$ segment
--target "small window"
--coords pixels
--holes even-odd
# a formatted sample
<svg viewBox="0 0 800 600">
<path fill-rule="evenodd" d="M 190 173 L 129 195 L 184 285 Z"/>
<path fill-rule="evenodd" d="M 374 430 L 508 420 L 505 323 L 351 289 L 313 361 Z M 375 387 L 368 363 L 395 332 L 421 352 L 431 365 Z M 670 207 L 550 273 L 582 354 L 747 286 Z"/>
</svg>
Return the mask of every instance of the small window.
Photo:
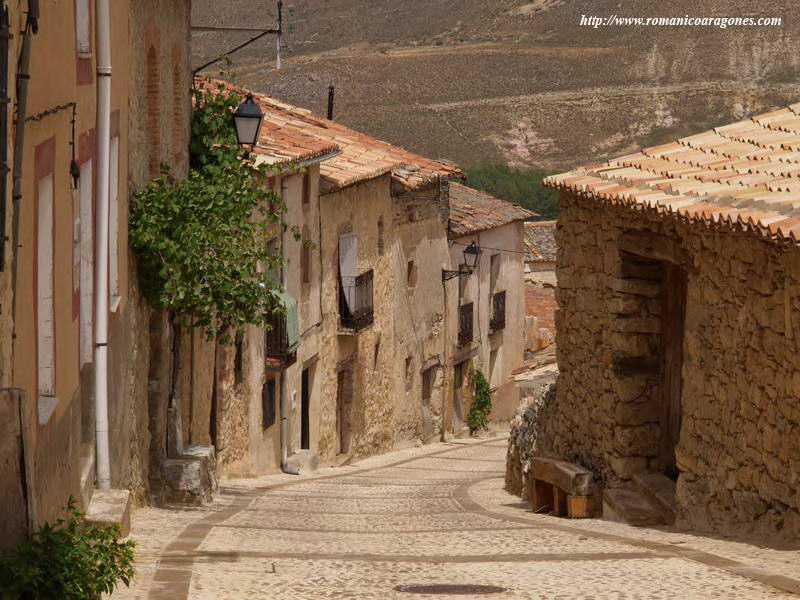
<svg viewBox="0 0 800 600">
<path fill-rule="evenodd" d="M 408 261 L 407 268 L 407 288 L 415 288 L 417 284 L 418 272 L 416 262 L 412 260 Z"/>
<path fill-rule="evenodd" d="M 490 259 L 490 291 L 494 291 L 495 287 L 499 278 L 500 268 L 500 264 L 501 254 L 493 254 Z"/>
<path fill-rule="evenodd" d="M 407 357 L 405 363 L 405 371 L 406 387 L 406 391 L 412 390 L 413 386 L 413 360 L 411 357 Z"/>
<path fill-rule="evenodd" d="M 262 388 L 262 426 L 265 430 L 275 424 L 276 416 L 276 381 L 274 378 L 265 382 Z"/>
<path fill-rule="evenodd" d="M 236 332 L 235 341 L 234 373 L 235 385 L 240 385 L 243 380 L 243 350 L 244 332 L 240 330 Z"/>
<path fill-rule="evenodd" d="M 422 379 L 422 398 L 426 403 L 430 403 L 437 367 L 430 367 L 423 372 Z"/>
<path fill-rule="evenodd" d="M 302 202 L 304 206 L 309 205 L 310 203 L 310 178 L 307 172 L 303 175 L 302 184 Z"/>
<path fill-rule="evenodd" d="M 384 232 L 384 220 L 382 216 L 378 219 L 377 230 L 377 240 L 378 252 L 379 256 L 383 256 L 385 251 Z"/>
<path fill-rule="evenodd" d="M 91 40 L 91 12 L 89 0 L 75 0 L 76 22 L 76 51 L 78 55 L 84 57 L 90 55 L 92 50 Z"/>
<path fill-rule="evenodd" d="M 491 351 L 490 356 L 489 381 L 490 385 L 494 387 L 497 383 L 496 381 L 497 377 L 497 373 L 499 370 L 498 360 L 499 352 L 499 348 Z"/>
<path fill-rule="evenodd" d="M 463 387 L 464 374 L 465 368 L 464 370 L 465 363 L 461 362 L 454 366 L 454 388 L 459 389 Z"/>
<path fill-rule="evenodd" d="M 380 342 L 378 342 L 374 345 L 373 364 L 373 368 L 377 368 L 378 364 L 380 348 Z"/>
</svg>

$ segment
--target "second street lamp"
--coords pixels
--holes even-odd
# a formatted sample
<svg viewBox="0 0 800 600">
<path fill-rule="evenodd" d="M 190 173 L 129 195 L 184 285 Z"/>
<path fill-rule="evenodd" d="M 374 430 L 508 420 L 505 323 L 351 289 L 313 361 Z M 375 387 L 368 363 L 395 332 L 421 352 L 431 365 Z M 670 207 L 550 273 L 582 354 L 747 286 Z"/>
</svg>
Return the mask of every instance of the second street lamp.
<svg viewBox="0 0 800 600">
<path fill-rule="evenodd" d="M 457 271 L 442 269 L 442 280 L 447 281 L 456 277 L 463 277 L 471 275 L 474 270 L 478 268 L 482 250 L 476 242 L 472 241 L 464 250 L 464 264 Z"/>
<path fill-rule="evenodd" d="M 260 130 L 264 115 L 259 106 L 255 101 L 252 94 L 248 94 L 243 102 L 238 107 L 233 116 L 239 145 L 250 145 L 252 149 L 256 144 L 258 140 Z"/>
</svg>

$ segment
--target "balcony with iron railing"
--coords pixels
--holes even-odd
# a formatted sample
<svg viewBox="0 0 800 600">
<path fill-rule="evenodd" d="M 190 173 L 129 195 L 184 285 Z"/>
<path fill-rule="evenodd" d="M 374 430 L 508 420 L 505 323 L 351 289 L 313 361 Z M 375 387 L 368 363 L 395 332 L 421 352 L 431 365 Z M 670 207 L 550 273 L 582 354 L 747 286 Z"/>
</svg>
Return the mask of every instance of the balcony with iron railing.
<svg viewBox="0 0 800 600">
<path fill-rule="evenodd" d="M 473 339 L 473 320 L 474 306 L 472 302 L 459 307 L 458 346 L 466 346 L 472 343 Z"/>
<path fill-rule="evenodd" d="M 276 370 L 282 370 L 292 365 L 296 360 L 296 352 L 289 345 L 287 321 L 287 317 L 284 313 L 273 312 L 268 319 L 267 326 L 265 330 L 265 353 L 266 365 L 268 369 Z"/>
<path fill-rule="evenodd" d="M 373 291 L 373 285 L 374 275 L 373 270 L 369 270 L 355 277 L 339 277 L 339 298 L 340 324 L 342 329 L 357 332 L 373 324 L 374 320 Z"/>
<path fill-rule="evenodd" d="M 497 332 L 503 330 L 506 324 L 505 314 L 506 296 L 505 290 L 492 295 L 492 309 L 489 326 L 490 332 Z"/>
</svg>

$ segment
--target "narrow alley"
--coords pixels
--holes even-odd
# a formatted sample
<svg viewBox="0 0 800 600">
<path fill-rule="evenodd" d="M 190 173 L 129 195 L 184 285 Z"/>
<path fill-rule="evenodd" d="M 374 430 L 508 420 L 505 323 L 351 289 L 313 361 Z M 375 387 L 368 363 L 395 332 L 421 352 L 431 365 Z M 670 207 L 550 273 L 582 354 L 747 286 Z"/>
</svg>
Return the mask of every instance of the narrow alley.
<svg viewBox="0 0 800 600">
<path fill-rule="evenodd" d="M 498 438 L 454 442 L 407 449 L 305 477 L 281 475 L 223 483 L 220 497 L 213 505 L 192 509 L 137 509 L 131 525 L 137 542 L 137 577 L 130 589 L 120 588 L 114 598 L 161 600 L 290 599 L 309 600 L 328 598 L 376 599 L 489 597 L 510 599 L 697 598 L 789 599 L 800 593 L 800 583 L 796 578 L 797 552 L 763 548 L 745 543 L 681 533 L 664 529 L 640 529 L 596 519 L 573 521 L 531 513 L 527 504 L 502 490 L 507 440 Z M 459 585 L 463 589 L 429 588 L 426 593 L 413 593 L 413 586 Z"/>
</svg>

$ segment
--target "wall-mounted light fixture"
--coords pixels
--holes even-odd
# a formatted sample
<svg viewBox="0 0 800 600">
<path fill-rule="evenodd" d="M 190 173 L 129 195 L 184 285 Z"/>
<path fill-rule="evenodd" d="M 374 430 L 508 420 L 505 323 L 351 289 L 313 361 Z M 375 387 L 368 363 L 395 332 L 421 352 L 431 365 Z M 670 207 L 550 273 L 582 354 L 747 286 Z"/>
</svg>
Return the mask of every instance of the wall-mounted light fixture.
<svg viewBox="0 0 800 600">
<path fill-rule="evenodd" d="M 476 241 L 472 241 L 463 251 L 464 259 L 463 265 L 457 270 L 442 270 L 442 280 L 447 281 L 456 277 L 463 277 L 470 276 L 479 265 L 482 250 Z"/>
<path fill-rule="evenodd" d="M 258 140 L 260 130 L 264 115 L 259 106 L 255 101 L 252 94 L 247 94 L 246 98 L 238 107 L 233 116 L 237 134 L 238 142 L 241 146 L 248 145 L 254 147 Z"/>
</svg>

